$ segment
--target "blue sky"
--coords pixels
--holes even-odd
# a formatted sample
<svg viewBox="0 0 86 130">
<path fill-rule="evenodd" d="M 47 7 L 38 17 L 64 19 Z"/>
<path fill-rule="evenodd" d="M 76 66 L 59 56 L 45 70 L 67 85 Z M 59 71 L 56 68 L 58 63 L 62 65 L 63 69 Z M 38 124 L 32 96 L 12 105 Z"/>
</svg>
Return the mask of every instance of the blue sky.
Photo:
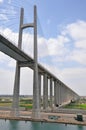
<svg viewBox="0 0 86 130">
<path fill-rule="evenodd" d="M 60 26 L 71 23 L 72 22 L 74 22 L 81 19 L 82 21 L 82 19 L 85 20 L 86 18 L 86 16 L 84 15 L 86 8 L 86 1 L 84 0 L 81 3 L 81 0 L 53 0 L 55 1 L 51 0 L 52 1 L 46 0 L 48 1 L 44 0 L 39 0 L 35 3 L 37 3 L 38 11 L 38 12 L 42 26 L 43 29 L 44 27 L 44 31 L 46 35 L 46 36 L 51 37 L 56 37 L 58 33 L 59 35 L 60 31 L 59 33 L 60 29 Z"/>
<path fill-rule="evenodd" d="M 33 5 L 37 5 L 38 19 L 38 48 L 39 62 L 45 66 L 61 80 L 80 95 L 86 95 L 86 84 L 85 80 L 86 72 L 86 14 L 85 16 L 86 8 L 86 0 L 50 0 L 52 1 L 46 0 L 32 0 L 34 1 L 28 0 L 20 0 L 22 1 L 16 0 L 0 0 L 0 32 L 17 44 L 18 34 L 19 23 L 20 7 L 24 7 L 25 13 L 24 22 L 27 23 L 33 21 Z M 5 93 L 3 88 L 7 87 L 8 86 L 10 91 L 8 91 L 8 93 L 12 93 L 13 89 L 12 87 L 14 82 L 14 78 L 15 62 L 14 60 L 1 53 L 0 54 L 0 70 L 3 75 L 3 77 L 0 76 L 1 86 L 5 86 L 1 89 L 1 93 Z M 27 93 L 26 88 L 31 94 L 32 92 L 32 79 L 30 75 L 32 75 L 32 73 L 30 69 L 28 75 L 28 71 L 25 67 L 24 71 L 22 68 L 21 85 L 21 93 Z M 33 56 L 32 51 L 33 53 L 32 29 L 28 29 L 24 31 L 23 38 L 23 45 L 22 49 L 27 53 L 32 56 Z M 9 76 L 4 75 L 5 71 L 9 72 Z M 8 79 L 7 84 L 3 83 L 4 79 L 4 77 L 7 81 Z M 27 77 L 31 78 L 28 83 L 28 78 L 26 81 L 26 77 Z M 26 84 L 25 88 L 23 88 L 25 82 Z M 28 89 L 28 84 L 30 84 L 30 88 Z"/>
</svg>

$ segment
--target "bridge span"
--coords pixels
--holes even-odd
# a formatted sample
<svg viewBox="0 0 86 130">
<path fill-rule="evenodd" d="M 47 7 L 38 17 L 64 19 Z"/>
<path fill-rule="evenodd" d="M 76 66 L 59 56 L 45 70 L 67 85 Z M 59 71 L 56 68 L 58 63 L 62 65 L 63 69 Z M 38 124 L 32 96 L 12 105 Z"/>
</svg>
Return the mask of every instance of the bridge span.
<svg viewBox="0 0 86 130">
<path fill-rule="evenodd" d="M 33 103 L 32 118 L 37 119 L 39 119 L 41 116 L 40 112 L 41 110 L 41 80 L 43 75 L 43 105 L 42 107 L 44 111 L 48 110 L 49 107 L 52 111 L 52 109 L 59 106 L 69 102 L 72 100 L 77 100 L 79 97 L 79 95 L 71 89 L 61 81 L 53 74 L 37 62 L 37 38 L 36 15 L 36 8 L 35 6 L 34 13 L 34 23 L 28 24 L 24 24 L 22 23 L 23 15 L 23 9 L 21 9 L 21 14 L 20 25 L 19 40 L 18 47 L 16 46 L 10 41 L 0 34 L 0 51 L 4 53 L 17 61 L 16 64 L 16 69 L 15 80 L 14 87 L 13 100 L 12 111 L 11 111 L 14 116 L 19 116 L 19 96 L 20 78 L 20 67 L 28 67 L 32 69 L 34 73 L 33 76 Z M 33 27 L 34 29 L 34 59 L 32 58 L 24 52 L 23 52 L 21 48 L 22 36 L 22 30 L 27 27 Z M 48 98 L 50 98 L 50 103 L 48 102 Z M 53 93 L 53 85 L 54 87 L 54 96 Z M 47 91 L 50 89 L 50 93 Z M 48 81 L 50 82 L 48 85 Z M 48 88 L 49 86 L 49 89 Z"/>
<path fill-rule="evenodd" d="M 48 78 L 50 81 L 50 106 L 52 110 L 53 107 L 53 98 L 52 89 L 53 85 L 52 82 L 54 82 L 54 104 L 55 108 L 57 106 L 63 105 L 62 104 L 70 102 L 72 100 L 77 100 L 79 97 L 80 96 L 76 93 L 61 81 L 54 75 L 45 68 L 42 65 L 38 64 L 39 80 L 40 78 L 39 82 L 40 86 L 40 90 L 39 95 L 41 92 L 41 79 L 40 79 L 42 75 L 44 78 L 44 83 L 43 104 L 43 108 L 45 111 L 48 107 Z M 0 35 L 0 51 L 14 59 L 19 62 L 20 67 L 28 67 L 32 69 L 34 69 L 34 59 L 32 58 L 24 52 L 21 50 L 10 41 L 4 37 L 5 36 Z"/>
</svg>

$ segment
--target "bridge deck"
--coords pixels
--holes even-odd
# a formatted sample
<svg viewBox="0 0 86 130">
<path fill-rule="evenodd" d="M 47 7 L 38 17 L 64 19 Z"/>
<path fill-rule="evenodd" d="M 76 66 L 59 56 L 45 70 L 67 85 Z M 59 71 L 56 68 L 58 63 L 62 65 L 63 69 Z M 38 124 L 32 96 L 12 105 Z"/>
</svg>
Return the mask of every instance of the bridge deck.
<svg viewBox="0 0 86 130">
<path fill-rule="evenodd" d="M 1 34 L 0 37 L 0 51 L 4 53 L 14 59 L 18 61 L 19 61 L 20 65 L 20 66 L 25 67 L 31 67 L 29 68 L 34 69 L 34 59 L 32 58 L 24 52 L 21 50 L 11 42 L 3 36 Z M 49 75 L 47 76 L 51 76 L 57 79 L 57 78 L 46 69 L 41 65 L 39 63 L 38 66 L 39 72 L 44 73 L 45 72 Z"/>
<path fill-rule="evenodd" d="M 21 67 L 30 67 L 28 68 L 34 69 L 34 59 L 32 58 L 24 52 L 21 50 L 10 41 L 0 34 L 0 51 L 4 53 L 14 59 L 18 61 L 19 61 Z M 41 73 L 47 73 L 47 74 L 49 78 L 51 77 L 55 78 L 53 79 L 56 80 L 61 84 L 62 84 L 69 89 L 69 87 L 68 87 L 54 75 L 42 66 L 43 65 L 38 64 L 38 71 Z M 70 90 L 74 92 L 71 88 Z"/>
</svg>

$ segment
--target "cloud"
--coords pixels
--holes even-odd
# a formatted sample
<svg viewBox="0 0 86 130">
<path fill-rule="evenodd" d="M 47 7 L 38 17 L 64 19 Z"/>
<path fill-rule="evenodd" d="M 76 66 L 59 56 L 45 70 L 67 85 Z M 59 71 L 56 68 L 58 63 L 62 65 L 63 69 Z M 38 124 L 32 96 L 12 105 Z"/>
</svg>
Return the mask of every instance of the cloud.
<svg viewBox="0 0 86 130">
<path fill-rule="evenodd" d="M 77 21 L 77 22 L 66 25 L 66 26 L 62 32 L 61 34 L 67 37 L 69 37 L 72 49 L 68 48 L 66 49 L 70 49 L 69 56 L 69 61 L 73 61 L 78 62 L 78 64 L 86 65 L 86 57 L 85 59 L 86 55 L 86 34 L 85 36 L 86 32 L 86 22 L 84 21 L 79 21 L 81 20 Z"/>
<path fill-rule="evenodd" d="M 86 22 L 84 21 L 78 20 L 80 21 L 78 21 L 74 23 L 69 24 L 63 29 L 65 30 L 61 32 L 63 33 L 61 34 L 68 35 L 66 34 L 71 35 L 69 36 L 75 40 L 81 40 L 86 39 L 86 34 L 85 36 L 86 32 Z"/>
<path fill-rule="evenodd" d="M 85 50 L 77 49 L 79 50 L 74 50 L 71 55 L 70 58 L 70 60 L 73 60 L 83 65 L 86 65 L 86 50 Z"/>
<path fill-rule="evenodd" d="M 86 22 L 84 21 L 77 21 L 74 23 L 72 23 L 65 26 L 59 35 L 55 38 L 51 38 L 47 39 L 43 37 L 39 37 L 38 35 L 38 46 L 39 58 L 44 59 L 45 59 L 46 62 L 41 62 L 44 66 L 50 70 L 50 72 L 54 74 L 61 80 L 70 87 L 77 92 L 82 95 L 85 95 L 85 91 L 86 91 L 85 87 L 86 67 L 85 69 L 86 63 L 86 35 L 85 37 L 86 31 Z M 30 73 L 29 70 L 25 69 L 26 70 L 22 70 L 21 81 L 21 93 L 23 93 L 23 91 L 27 93 L 27 87 L 28 89 L 28 93 L 32 93 L 32 88 L 31 90 L 32 84 L 32 80 L 33 74 L 30 70 Z M 32 56 L 33 56 L 33 38 L 32 34 L 28 33 L 28 34 L 24 32 L 23 36 L 23 40 L 22 49 L 27 53 Z M 18 33 L 14 33 L 11 29 L 7 28 L 1 28 L 0 31 L 2 33 L 12 40 L 12 38 L 15 45 L 15 42 L 17 46 L 18 40 Z M 2 54 L 0 53 L 0 64 L 2 64 L 1 62 L 5 62 L 3 63 L 7 65 L 7 67 L 11 67 L 15 68 L 15 61 L 11 61 L 11 59 L 6 57 Z M 78 63 L 72 66 L 73 65 L 67 65 L 73 63 L 73 62 Z M 52 64 L 49 62 L 51 59 Z M 30 86 L 30 91 L 28 87 L 28 86 Z M 3 77 L 4 77 L 4 73 L 3 72 Z M 2 79 L 4 82 L 4 78 Z M 9 81 L 9 85 L 10 87 L 10 83 Z M 10 74 L 10 69 L 9 72 Z M 29 83 L 28 81 L 29 79 Z M 25 83 L 26 81 L 26 85 Z M 67 66 L 69 67 L 66 67 Z M 27 77 L 29 78 L 26 78 Z M 3 87 L 3 84 L 2 85 Z"/>
<path fill-rule="evenodd" d="M 77 93 L 82 96 L 82 95 L 86 95 L 86 84 L 85 86 L 86 79 L 85 81 L 86 73 L 86 68 L 78 67 L 72 68 L 68 68 L 62 69 L 62 70 L 55 66 L 47 65 L 48 64 L 44 64 L 42 65 L 46 68 L 52 73 L 60 80 L 70 88 Z"/>
<path fill-rule="evenodd" d="M 20 94 L 24 94 L 31 95 L 33 94 L 33 71 L 29 68 L 25 67 L 27 68 L 21 68 L 21 72 L 20 85 Z M 26 79 L 26 77 L 27 77 L 27 78 Z"/>
<path fill-rule="evenodd" d="M 0 94 L 12 94 L 13 92 L 14 76 L 14 71 L 6 70 L 5 68 L 5 70 L 0 68 Z"/>
<path fill-rule="evenodd" d="M 85 81 L 86 82 L 85 78 L 86 72 L 86 68 L 79 68 L 81 67 L 77 68 L 78 67 L 74 68 L 66 68 L 62 71 L 60 71 L 59 76 L 59 78 L 71 88 L 79 94 L 82 95 L 86 95 L 85 91 L 86 93 L 86 87 L 85 83 L 86 85 Z"/>
<path fill-rule="evenodd" d="M 3 20 L 8 21 L 8 17 L 4 14 L 0 14 L 0 20 L 2 20 L 5 21 Z"/>
<path fill-rule="evenodd" d="M 8 1 L 8 4 L 7 3 L 5 3 L 6 4 L 6 8 L 2 8 L 0 9 L 0 24 L 1 26 L 4 25 L 4 27 L 7 26 L 8 24 L 9 23 L 10 26 L 10 22 L 11 24 L 13 23 L 12 19 L 16 18 L 16 21 L 19 17 L 18 11 L 16 11 L 16 9 L 14 8 L 15 7 L 9 4 L 9 2 L 11 2 L 11 1 Z M 5 1 L 0 1 L 0 3 Z M 12 22 L 12 23 L 11 22 Z"/>
<path fill-rule="evenodd" d="M 48 39 L 48 40 L 42 37 L 39 37 L 38 35 L 38 49 L 39 57 L 44 57 L 49 55 L 53 56 L 51 55 L 55 56 L 53 55 L 63 55 L 63 52 L 67 51 L 66 50 L 65 46 L 64 48 L 64 43 L 66 43 L 70 40 L 68 38 L 63 36 L 59 36 L 55 39 L 56 38 L 52 38 Z M 29 33 L 27 34 L 28 33 L 24 33 L 23 36 L 22 50 L 23 50 L 28 54 L 32 56 L 33 56 L 33 35 Z M 0 33 L 7 37 L 7 38 L 12 41 L 14 42 L 12 43 L 17 45 L 18 43 L 18 33 L 14 33 L 11 29 L 7 28 L 5 28 L 5 29 L 1 27 L 0 29 Z"/>
<path fill-rule="evenodd" d="M 80 48 L 84 50 L 86 49 L 86 38 L 83 39 L 76 42 L 75 43 L 75 47 L 80 49 Z"/>
<path fill-rule="evenodd" d="M 0 63 L 3 64 L 7 64 L 5 65 L 9 67 L 10 66 L 14 67 L 15 61 L 16 60 L 14 60 L 0 51 Z M 12 64 L 13 64 L 13 65 L 12 66 Z"/>
<path fill-rule="evenodd" d="M 4 0 L 0 0 L 0 3 L 3 3 Z"/>
<path fill-rule="evenodd" d="M 18 33 L 13 32 L 11 29 L 7 28 L 0 27 L 0 34 L 4 35 L 5 37 L 11 41 L 12 41 L 13 44 L 18 45 Z"/>
<path fill-rule="evenodd" d="M 56 39 L 52 38 L 48 39 L 47 43 L 48 45 L 49 54 L 52 55 L 61 55 L 63 53 L 61 49 L 64 49 L 64 43 L 68 42 L 69 41 L 68 38 L 67 38 L 63 36 L 58 36 Z"/>
<path fill-rule="evenodd" d="M 15 74 L 15 70 L 4 69 L 0 68 L 0 94 L 13 94 L 14 82 Z M 32 70 L 31 70 L 28 68 L 22 68 L 21 71 L 20 78 L 21 76 L 20 81 L 20 94 L 25 94 L 30 95 L 28 94 L 32 95 L 33 91 L 32 87 L 33 85 L 32 81 L 33 79 L 33 74 Z M 27 77 L 29 78 L 26 78 Z"/>
</svg>

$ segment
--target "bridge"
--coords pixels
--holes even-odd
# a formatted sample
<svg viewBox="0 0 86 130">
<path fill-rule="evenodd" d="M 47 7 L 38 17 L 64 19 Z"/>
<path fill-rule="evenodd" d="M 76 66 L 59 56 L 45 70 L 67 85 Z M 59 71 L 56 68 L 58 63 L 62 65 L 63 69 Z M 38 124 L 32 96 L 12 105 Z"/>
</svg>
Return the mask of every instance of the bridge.
<svg viewBox="0 0 86 130">
<path fill-rule="evenodd" d="M 66 103 L 68 103 L 72 100 L 77 100 L 79 97 L 79 95 L 71 89 L 61 81 L 53 74 L 45 68 L 40 64 L 38 63 L 37 48 L 37 17 L 36 19 L 37 13 L 36 6 L 34 6 L 34 21 L 33 23 L 25 24 L 23 22 L 24 9 L 22 8 L 21 7 L 20 23 L 19 36 L 18 47 L 13 44 L 10 40 L 6 38 L 2 35 L 0 33 L 0 51 L 4 53 L 12 58 L 16 60 L 16 64 L 15 79 L 14 85 L 13 100 L 11 114 L 14 116 L 19 116 L 19 97 L 20 79 L 20 68 L 23 67 L 28 67 L 33 70 L 33 103 L 32 118 L 36 119 L 40 119 L 41 117 L 41 81 L 43 75 L 43 110 L 46 111 L 49 106 L 51 110 L 55 107 L 62 105 Z M 22 46 L 22 37 L 23 29 L 28 27 L 32 27 L 34 30 L 34 58 L 32 58 L 24 52 L 23 52 L 21 48 Z M 48 104 L 48 86 L 50 89 L 50 104 Z M 53 83 L 54 85 L 54 97 L 53 94 Z M 50 84 L 48 84 L 48 80 L 50 80 Z M 54 104 L 53 101 L 53 97 L 54 99 Z"/>
</svg>

